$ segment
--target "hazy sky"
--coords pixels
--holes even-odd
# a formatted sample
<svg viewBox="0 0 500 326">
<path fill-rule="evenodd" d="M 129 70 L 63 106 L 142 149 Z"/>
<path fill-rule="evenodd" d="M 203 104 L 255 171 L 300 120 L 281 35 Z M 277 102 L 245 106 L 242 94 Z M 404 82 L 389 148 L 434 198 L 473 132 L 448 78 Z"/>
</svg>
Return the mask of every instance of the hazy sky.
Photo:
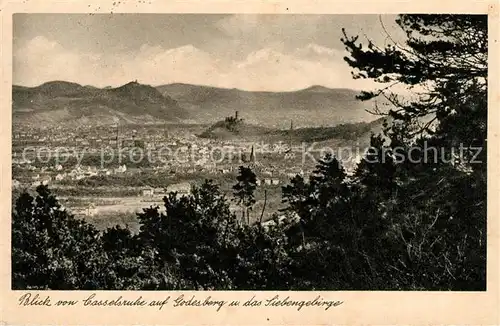
<svg viewBox="0 0 500 326">
<path fill-rule="evenodd" d="M 363 15 L 246 15 L 166 14 L 15 14 L 14 19 L 13 72 L 13 83 L 32 87 L 51 80 L 65 80 L 102 87 L 120 85 L 136 79 L 142 83 L 156 85 L 178 82 L 254 90 L 293 90 L 315 85 L 331 87 L 364 88 L 371 83 L 352 80 L 349 74 L 351 70 L 343 60 L 344 48 L 340 41 L 342 26 L 351 34 L 360 34 L 360 40 L 365 40 L 365 35 L 382 46 L 389 41 L 380 20 L 393 39 L 400 40 L 404 35 L 395 23 L 395 16 Z"/>
</svg>

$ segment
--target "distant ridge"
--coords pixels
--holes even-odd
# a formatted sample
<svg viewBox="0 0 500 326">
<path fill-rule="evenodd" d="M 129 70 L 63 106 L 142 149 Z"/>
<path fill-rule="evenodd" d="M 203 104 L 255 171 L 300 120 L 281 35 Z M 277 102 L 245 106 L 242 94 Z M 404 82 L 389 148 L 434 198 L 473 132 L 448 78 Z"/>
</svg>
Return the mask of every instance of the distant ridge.
<svg viewBox="0 0 500 326">
<path fill-rule="evenodd" d="M 74 123 L 102 124 L 113 123 L 117 118 L 124 123 L 135 123 L 161 121 L 178 121 L 188 118 L 188 112 L 181 107 L 176 101 L 167 95 L 163 95 L 154 87 L 135 82 L 131 82 L 119 87 L 102 89 L 91 86 L 85 86 L 75 83 L 63 81 L 51 81 L 35 87 L 12 86 L 13 104 L 13 115 L 14 121 L 27 123 L 54 124 L 63 122 Z"/>
<path fill-rule="evenodd" d="M 300 91 L 307 92 L 321 92 L 319 93 L 326 92 L 331 92 L 333 89 L 318 85 L 315 85 L 311 86 Z"/>
<path fill-rule="evenodd" d="M 163 85 L 154 86 L 161 91 L 163 89 L 168 88 L 172 90 L 176 89 L 180 90 L 188 88 L 193 89 L 207 89 L 227 91 L 234 91 L 248 93 L 284 93 L 305 92 L 309 91 L 313 92 L 315 91 L 322 92 L 326 92 L 340 90 L 350 91 L 355 92 L 359 92 L 348 88 L 330 88 L 325 86 L 319 85 L 313 85 L 304 88 L 291 90 L 274 91 L 266 90 L 250 90 L 238 88 L 222 87 L 208 85 L 196 84 L 192 84 L 177 82 L 179 83 L 161 84 Z"/>
<path fill-rule="evenodd" d="M 245 122 L 250 125 L 274 129 L 286 129 L 292 121 L 297 127 L 333 126 L 341 124 L 373 121 L 377 118 L 366 111 L 374 108 L 374 101 L 361 102 L 355 98 L 360 92 L 349 89 L 333 89 L 319 85 L 314 85 L 301 90 L 281 92 L 259 91 L 247 91 L 234 88 L 226 88 L 178 83 L 163 85 L 155 87 L 132 81 L 118 87 L 99 88 L 89 85 L 84 86 L 69 81 L 50 81 L 35 87 L 12 86 L 13 104 L 13 116 L 14 122 L 31 124 L 37 126 L 65 123 L 72 124 L 114 124 L 118 120 L 124 123 L 164 123 L 162 122 L 213 124 L 238 111 L 245 117 Z M 377 105 L 383 108 L 384 102 Z"/>
<path fill-rule="evenodd" d="M 343 123 L 351 123 L 372 121 L 378 118 L 367 112 L 367 109 L 374 110 L 374 101 L 361 102 L 355 98 L 359 91 L 348 89 L 331 89 L 323 86 L 315 85 L 301 90 L 281 92 L 248 91 L 236 89 L 212 87 L 179 83 L 156 86 L 162 94 L 170 96 L 190 112 L 190 116 L 199 121 L 214 123 L 234 114 L 234 111 L 239 111 L 244 116 L 247 123 L 273 128 L 285 128 L 290 124 L 290 120 L 295 121 L 296 126 L 308 127 L 325 125 L 331 126 Z M 378 103 L 383 109 L 384 103 Z"/>
</svg>

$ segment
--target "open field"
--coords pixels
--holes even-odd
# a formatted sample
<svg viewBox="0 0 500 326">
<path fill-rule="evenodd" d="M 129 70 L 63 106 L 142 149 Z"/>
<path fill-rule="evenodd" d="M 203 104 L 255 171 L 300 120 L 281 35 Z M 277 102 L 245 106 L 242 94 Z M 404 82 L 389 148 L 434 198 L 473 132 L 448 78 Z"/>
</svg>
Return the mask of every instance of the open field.
<svg viewBox="0 0 500 326">
<path fill-rule="evenodd" d="M 132 218 L 137 213 L 142 212 L 143 208 L 159 206 L 160 210 L 164 212 L 163 200 L 163 196 L 140 196 L 107 197 L 97 196 L 76 196 L 78 197 L 59 196 L 62 204 L 75 214 L 89 220 L 96 225 L 109 224 L 116 224 L 125 225 L 123 218 L 130 223 L 136 221 Z M 281 186 L 266 186 L 267 197 L 265 208 L 264 205 L 264 187 L 258 187 L 255 193 L 256 201 L 250 214 L 251 223 L 259 220 L 263 210 L 263 221 L 268 220 L 273 213 L 284 207 L 281 201 Z M 230 208 L 239 217 L 241 213 L 241 207 L 232 202 Z M 222 189 L 228 198 L 232 198 L 232 192 L 230 188 Z M 54 193 L 59 194 L 62 189 L 56 189 Z"/>
</svg>

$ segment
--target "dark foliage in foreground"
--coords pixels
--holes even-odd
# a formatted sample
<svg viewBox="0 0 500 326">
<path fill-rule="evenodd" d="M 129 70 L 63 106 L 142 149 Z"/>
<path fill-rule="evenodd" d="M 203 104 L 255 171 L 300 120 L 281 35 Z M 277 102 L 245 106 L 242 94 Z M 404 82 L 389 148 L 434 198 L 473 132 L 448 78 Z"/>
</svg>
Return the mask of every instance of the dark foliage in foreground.
<svg viewBox="0 0 500 326">
<path fill-rule="evenodd" d="M 358 78 L 375 78 L 382 83 L 414 85 L 426 85 L 431 90 L 416 100 L 405 101 L 388 92 L 390 86 L 377 93 L 364 93 L 363 98 L 386 96 L 395 106 L 389 113 L 394 123 L 386 129 L 385 136 L 372 136 L 370 149 L 358 165 L 354 174 L 349 177 L 334 156 L 325 156 L 307 181 L 298 175 L 283 190 L 283 200 L 287 205 L 284 219 L 277 216 L 274 223 L 241 224 L 229 208 L 229 203 L 216 184 L 208 180 L 202 186 L 194 187 L 191 195 L 182 197 L 171 194 L 164 198 L 165 213 L 152 206 L 138 216 L 141 226 L 138 235 L 118 226 L 100 234 L 92 225 L 77 219 L 64 210 L 46 187 L 40 186 L 35 197 L 23 192 L 16 200 L 12 220 L 12 288 L 17 289 L 179 289 L 328 290 L 486 290 L 486 119 L 487 31 L 486 16 L 446 15 L 402 15 L 398 21 L 408 35 L 408 42 L 403 47 L 392 45 L 380 50 L 372 44 L 365 48 L 347 34 L 343 41 L 351 54 L 348 63 L 359 71 Z M 426 145 L 440 149 L 438 154 L 412 150 Z M 244 199 L 252 198 L 253 187 L 245 187 Z M 465 147 L 460 161 L 456 160 L 457 149 Z M 249 209 L 253 201 L 240 201 Z M 476 158 L 476 148 L 484 148 Z M 240 186 L 249 178 L 241 177 Z"/>
<path fill-rule="evenodd" d="M 290 219 L 269 224 L 242 225 L 229 209 L 229 202 L 216 185 L 209 181 L 193 189 L 192 195 L 180 197 L 173 193 L 164 198 L 166 213 L 160 212 L 158 207 L 147 208 L 138 216 L 141 225 L 139 234 L 133 235 L 127 228 L 111 227 L 101 234 L 91 225 L 62 210 L 46 186 L 39 186 L 36 198 L 24 193 L 18 198 L 13 216 L 13 289 L 329 289 L 403 289 L 480 290 L 485 288 L 485 184 L 474 175 L 444 166 L 427 173 L 425 179 L 408 177 L 409 172 L 391 163 L 377 169 L 393 182 L 373 183 L 373 168 L 365 159 L 359 166 L 354 180 L 347 177 L 337 161 L 327 156 L 307 183 L 298 175 L 283 191 L 284 200 L 289 203 L 289 212 L 300 216 L 300 220 Z"/>
</svg>

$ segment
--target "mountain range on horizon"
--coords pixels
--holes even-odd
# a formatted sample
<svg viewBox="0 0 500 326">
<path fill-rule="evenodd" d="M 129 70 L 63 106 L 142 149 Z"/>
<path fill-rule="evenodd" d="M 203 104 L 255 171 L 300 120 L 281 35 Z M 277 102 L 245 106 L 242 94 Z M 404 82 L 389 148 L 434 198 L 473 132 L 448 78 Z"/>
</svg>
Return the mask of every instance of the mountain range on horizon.
<svg viewBox="0 0 500 326">
<path fill-rule="evenodd" d="M 50 81 L 35 87 L 12 85 L 12 110 L 14 123 L 18 123 L 39 126 L 48 126 L 62 123 L 103 125 L 119 123 L 190 123 L 211 124 L 233 115 L 237 110 L 247 123 L 274 128 L 286 128 L 292 120 L 297 127 L 330 126 L 341 124 L 373 121 L 377 118 L 365 110 L 373 108 L 374 102 L 362 102 L 356 99 L 359 91 L 347 89 L 333 89 L 318 85 L 295 91 L 276 92 L 264 91 L 253 91 L 178 83 L 156 86 L 145 85 L 134 81 L 118 87 L 107 87 L 101 88 L 64 81 Z"/>
<path fill-rule="evenodd" d="M 80 87 L 91 89 L 116 89 L 127 85 L 136 84 L 155 88 L 170 87 L 186 87 L 210 89 L 230 90 L 234 90 L 242 92 L 255 93 L 291 93 L 301 91 L 324 92 L 335 90 L 358 91 L 348 88 L 333 88 L 318 84 L 313 84 L 308 87 L 288 90 L 272 91 L 274 90 L 249 90 L 241 88 L 220 87 L 207 84 L 201 84 L 177 82 L 156 85 L 143 83 L 137 80 L 127 82 L 127 83 L 116 86 L 109 85 L 101 87 L 89 84 L 82 84 L 65 80 L 53 80 L 51 81 L 47 81 L 35 86 L 29 86 L 17 84 L 13 84 L 13 88 L 26 89 L 43 89 L 47 90 L 51 88 L 54 90 L 59 87 L 62 89 L 68 89 Z"/>
</svg>

